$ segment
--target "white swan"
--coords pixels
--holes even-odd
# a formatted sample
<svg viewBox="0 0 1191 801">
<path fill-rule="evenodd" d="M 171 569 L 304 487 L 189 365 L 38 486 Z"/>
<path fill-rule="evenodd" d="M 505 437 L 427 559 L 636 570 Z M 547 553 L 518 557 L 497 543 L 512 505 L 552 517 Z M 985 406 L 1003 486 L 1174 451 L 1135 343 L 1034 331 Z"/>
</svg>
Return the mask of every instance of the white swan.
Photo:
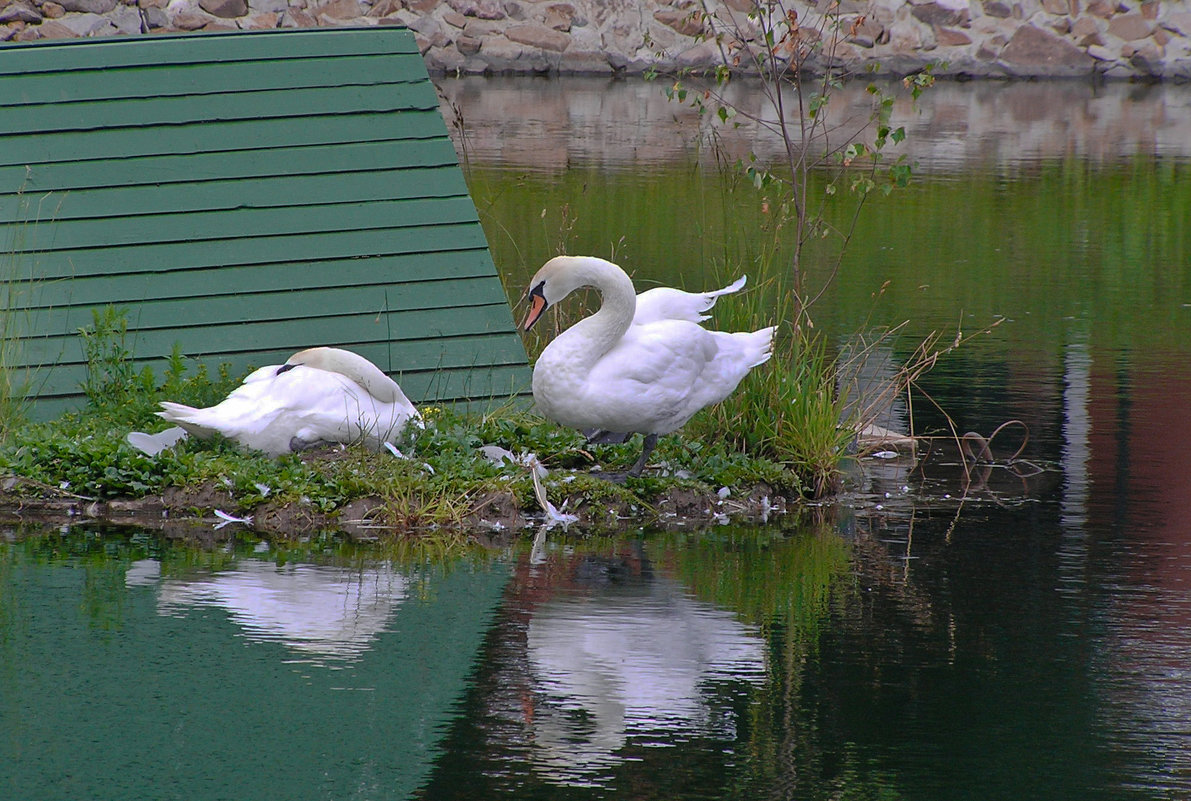
<svg viewBox="0 0 1191 801">
<path fill-rule="evenodd" d="M 743 287 L 743 278 L 725 289 L 707 293 L 688 293 L 664 287 L 636 296 L 631 280 L 620 267 L 600 258 L 563 256 L 549 260 L 531 280 L 529 294 L 531 306 L 522 327 L 528 331 L 548 308 L 582 286 L 596 287 L 603 297 L 600 310 L 565 330 L 546 347 L 534 366 L 532 387 L 536 405 L 546 417 L 562 425 L 588 431 L 644 433 L 644 452 L 627 474 L 640 475 L 659 435 L 676 431 L 700 409 L 728 397 L 751 368 L 770 358 L 775 327 L 740 333 L 709 331 L 698 325 L 719 296 Z"/>
<path fill-rule="evenodd" d="M 396 383 L 366 358 L 339 348 L 317 347 L 297 352 L 283 365 L 264 366 L 250 374 L 225 400 L 214 406 L 200 409 L 173 402 L 162 402 L 158 415 L 194 436 L 205 439 L 217 433 L 272 456 L 313 447 L 320 443 L 363 443 L 374 450 L 396 439 L 409 421 L 420 422 L 420 415 Z M 132 431 L 127 441 L 148 453 L 158 442 L 170 444 L 178 438 L 174 428 L 151 436 Z"/>
</svg>

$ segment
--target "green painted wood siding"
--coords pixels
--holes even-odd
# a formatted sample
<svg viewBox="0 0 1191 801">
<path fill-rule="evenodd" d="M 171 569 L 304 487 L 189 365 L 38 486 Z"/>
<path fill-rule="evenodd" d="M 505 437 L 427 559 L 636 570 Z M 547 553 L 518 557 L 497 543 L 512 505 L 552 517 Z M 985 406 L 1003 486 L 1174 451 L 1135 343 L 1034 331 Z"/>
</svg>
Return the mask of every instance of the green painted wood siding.
<svg viewBox="0 0 1191 801">
<path fill-rule="evenodd" d="M 7 366 L 32 379 L 39 418 L 79 405 L 86 370 L 78 329 L 92 323 L 92 310 L 112 304 L 127 311 L 130 347 L 139 363 L 161 371 L 173 345 L 210 367 L 229 362 L 234 371 L 281 361 L 300 348 L 332 344 L 358 351 L 395 377 L 415 402 L 503 399 L 528 390 L 526 358 L 413 35 L 402 29 L 384 27 L 145 37 L 0 46 L 0 309 L 20 343 L 3 351 Z"/>
</svg>

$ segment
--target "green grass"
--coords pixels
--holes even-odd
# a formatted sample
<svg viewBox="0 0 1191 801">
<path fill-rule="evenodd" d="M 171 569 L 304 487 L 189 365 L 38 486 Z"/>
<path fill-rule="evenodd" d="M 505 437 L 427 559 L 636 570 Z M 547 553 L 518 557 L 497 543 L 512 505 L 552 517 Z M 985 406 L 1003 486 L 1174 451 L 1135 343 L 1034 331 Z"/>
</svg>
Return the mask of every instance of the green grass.
<svg viewBox="0 0 1191 801">
<path fill-rule="evenodd" d="M 27 421 L 32 377 L 32 371 L 23 364 L 22 329 L 27 313 L 21 308 L 26 302 L 31 283 L 23 278 L 24 259 L 15 242 L 0 252 L 0 444 Z"/>
<path fill-rule="evenodd" d="M 710 494 L 722 486 L 745 488 L 764 483 L 788 494 L 800 491 L 799 477 L 775 461 L 741 453 L 726 442 L 706 442 L 664 437 L 653 462 L 666 462 L 678 476 L 650 475 L 619 486 L 585 474 L 595 464 L 606 470 L 627 470 L 639 453 L 640 439 L 623 445 L 589 447 L 580 435 L 510 404 L 486 414 L 469 414 L 448 408 L 422 406 L 427 427 L 401 446 L 408 459 L 351 446 L 316 454 L 289 454 L 275 459 L 241 449 L 229 441 L 188 439 L 152 458 L 129 446 L 124 437 L 131 430 L 154 432 L 167 426 L 154 414 L 161 399 L 202 406 L 217 402 L 240 382 L 225 371 L 211 377 L 203 367 L 188 373 L 185 359 L 176 351 L 162 377 L 131 370 L 120 313 L 110 310 L 96 315 L 93 327 L 83 333 L 89 364 L 87 408 L 50 422 L 23 426 L 0 445 L 0 474 L 24 478 L 8 492 L 39 494 L 69 494 L 98 499 L 151 496 L 173 488 L 196 490 L 205 486 L 229 494 L 236 510 L 249 511 L 263 504 L 296 504 L 313 512 L 332 514 L 354 499 L 377 499 L 374 521 L 398 529 L 460 526 L 478 501 L 494 493 L 511 493 L 523 510 L 534 511 L 537 505 L 528 471 L 522 467 L 490 463 L 478 450 L 484 445 L 497 445 L 516 453 L 535 453 L 552 472 L 544 483 L 553 504 L 575 494 L 593 502 L 615 502 L 648 510 L 652 499 L 670 488 L 696 486 Z"/>
<path fill-rule="evenodd" d="M 781 279 L 766 275 L 766 263 L 759 262 L 759 278 L 743 296 L 721 298 L 714 311 L 717 330 L 753 330 L 769 323 L 777 326 L 773 355 L 769 361 L 753 369 L 726 400 L 701 412 L 683 429 L 686 438 L 697 441 L 716 440 L 736 451 L 771 460 L 797 474 L 810 495 L 818 498 L 838 490 L 840 469 L 855 429 L 844 424 L 845 403 L 837 388 L 837 366 L 819 334 L 795 327 L 791 296 Z"/>
</svg>

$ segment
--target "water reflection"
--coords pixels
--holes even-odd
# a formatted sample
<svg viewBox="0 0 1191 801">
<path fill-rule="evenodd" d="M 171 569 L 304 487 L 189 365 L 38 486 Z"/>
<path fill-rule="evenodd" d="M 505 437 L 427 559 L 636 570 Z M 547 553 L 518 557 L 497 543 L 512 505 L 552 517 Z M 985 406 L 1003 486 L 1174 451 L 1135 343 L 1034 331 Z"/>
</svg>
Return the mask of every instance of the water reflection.
<svg viewBox="0 0 1191 801">
<path fill-rule="evenodd" d="M 554 536 L 538 559 L 522 554 L 502 613 L 487 643 L 483 667 L 431 781 L 419 796 L 425 799 L 512 797 L 569 798 L 579 791 L 595 792 L 597 797 L 728 798 L 747 771 L 767 772 L 767 760 L 752 765 L 748 753 L 770 747 L 758 738 L 758 720 L 769 714 L 760 700 L 779 690 L 787 659 L 804 659 L 847 567 L 847 545 L 836 535 L 721 528 L 718 534 L 662 534 L 578 543 Z"/>
<path fill-rule="evenodd" d="M 1106 353 L 1090 367 L 1088 486 L 1088 544 L 1083 553 L 1086 605 L 1083 621 L 1099 635 L 1094 655 L 1095 689 L 1102 702 L 1097 719 L 1136 770 L 1122 784 L 1171 798 L 1184 798 L 1191 789 L 1191 607 L 1191 432 L 1186 425 L 1187 398 L 1191 397 L 1191 372 L 1183 355 L 1157 350 L 1124 358 Z"/>
<path fill-rule="evenodd" d="M 718 702 L 711 688 L 726 683 L 759 685 L 765 677 L 764 640 L 728 612 L 694 600 L 671 577 L 656 576 L 616 587 L 581 582 L 579 586 L 536 605 L 526 633 L 527 659 L 536 697 L 528 721 L 533 745 L 532 759 L 539 774 L 555 781 L 582 785 L 610 778 L 613 768 L 625 758 L 621 750 L 631 741 L 671 745 L 698 737 L 730 742 L 736 739 L 736 722 Z M 578 565 L 578 573 L 591 567 Z"/>
<path fill-rule="evenodd" d="M 408 578 L 388 564 L 371 565 L 365 570 L 324 565 L 296 564 L 277 565 L 271 562 L 250 559 L 240 561 L 234 569 L 200 577 L 165 579 L 158 588 L 158 612 L 164 615 L 184 615 L 189 608 L 204 606 L 223 608 L 250 640 L 279 642 L 306 656 L 359 659 L 385 627 L 396 608 L 407 596 Z M 146 570 L 137 563 L 133 581 L 139 581 Z"/>
<path fill-rule="evenodd" d="M 407 798 L 426 780 L 499 598 L 509 572 L 496 559 L 392 560 L 380 555 L 339 559 L 319 552 L 304 557 L 291 548 L 283 565 L 231 551 L 198 552 L 143 536 L 109 532 L 105 538 L 76 532 L 0 544 L 0 799 L 123 801 L 130 798 L 370 799 L 378 801 Z"/>
<path fill-rule="evenodd" d="M 747 80 L 730 85 L 729 100 L 744 112 L 728 126 L 712 124 L 711 118 L 664 97 L 665 81 L 647 82 L 639 79 L 569 78 L 565 81 L 470 77 L 437 79 L 447 120 L 459 120 L 465 133 L 463 148 L 473 163 L 552 172 L 588 165 L 651 170 L 666 164 L 686 162 L 714 129 L 732 159 L 753 151 L 767 159 L 781 156 L 777 138 L 749 119 L 769 117 L 761 92 Z M 971 82 L 941 81 L 913 105 L 896 83 L 885 86 L 897 96 L 892 125 L 908 129 L 904 151 L 923 173 L 971 169 L 975 165 L 1019 166 L 1035 161 L 1073 158 L 1099 163 L 1140 156 L 1191 159 L 1191 106 L 1188 87 L 1175 85 L 1143 86 L 1115 83 L 1099 86 L 1077 81 Z M 831 100 L 832 113 L 852 131 L 867 118 L 872 99 L 863 80 L 847 83 Z"/>
<path fill-rule="evenodd" d="M 1096 654 L 1096 691 L 1104 701 L 1098 713 L 1098 725 L 1113 733 L 1115 744 L 1131 763 L 1143 767 L 1123 783 L 1128 787 L 1166 793 L 1168 797 L 1184 797 L 1191 784 L 1191 635 L 1191 558 L 1185 538 L 1181 543 L 1145 554 L 1146 561 L 1154 561 L 1152 577 L 1118 589 L 1115 601 L 1104 611 L 1105 647 Z"/>
</svg>

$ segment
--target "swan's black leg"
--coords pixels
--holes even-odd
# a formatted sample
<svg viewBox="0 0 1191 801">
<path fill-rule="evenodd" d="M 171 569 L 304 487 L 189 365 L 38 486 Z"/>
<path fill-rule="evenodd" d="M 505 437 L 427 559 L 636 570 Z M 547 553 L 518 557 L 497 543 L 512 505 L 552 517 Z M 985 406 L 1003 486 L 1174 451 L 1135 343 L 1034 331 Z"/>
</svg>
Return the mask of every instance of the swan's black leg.
<svg viewBox="0 0 1191 801">
<path fill-rule="evenodd" d="M 648 457 L 650 456 L 656 445 L 658 437 L 657 433 L 651 433 L 644 436 L 643 449 L 642 454 L 632 468 L 628 471 L 627 475 L 635 477 L 640 476 L 646 464 Z"/>
</svg>

